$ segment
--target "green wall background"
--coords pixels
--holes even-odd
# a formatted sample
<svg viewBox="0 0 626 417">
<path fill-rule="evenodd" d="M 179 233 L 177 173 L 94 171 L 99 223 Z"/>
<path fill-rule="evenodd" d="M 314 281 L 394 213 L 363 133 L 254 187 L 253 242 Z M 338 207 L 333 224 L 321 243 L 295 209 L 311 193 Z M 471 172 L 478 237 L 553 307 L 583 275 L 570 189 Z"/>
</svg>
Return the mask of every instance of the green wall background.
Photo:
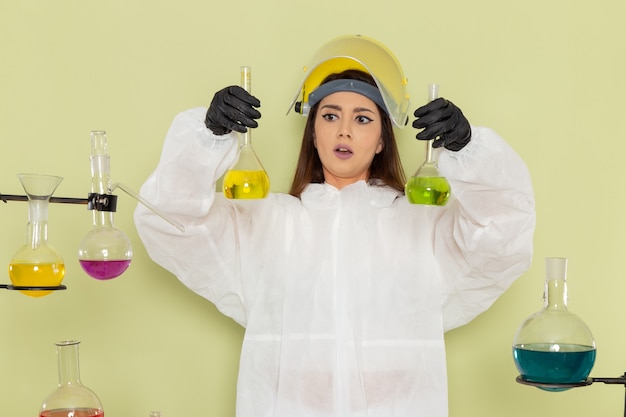
<svg viewBox="0 0 626 417">
<path fill-rule="evenodd" d="M 622 416 L 624 388 L 600 383 L 558 394 L 516 384 L 510 345 L 519 323 L 542 306 L 544 256 L 569 257 L 570 308 L 593 330 L 599 350 L 592 376 L 619 377 L 626 369 L 623 300 L 626 287 L 622 258 L 626 244 L 623 123 L 626 65 L 623 48 L 626 5 L 622 0 L 530 0 L 522 2 L 487 0 L 434 2 L 327 0 L 314 2 L 271 0 L 212 1 L 40 0 L 1 1 L 0 8 L 0 193 L 22 194 L 17 172 L 47 173 L 65 177 L 55 196 L 85 197 L 90 188 L 89 130 L 102 129 L 108 132 L 112 179 L 137 191 L 158 161 L 163 139 L 174 114 L 187 108 L 207 105 L 216 89 L 239 82 L 239 65 L 252 65 L 254 94 L 262 100 L 263 121 L 255 133 L 255 148 L 272 179 L 274 192 L 287 190 L 299 145 L 304 119 L 285 113 L 301 79 L 303 66 L 322 43 L 338 35 L 359 33 L 379 39 L 393 50 L 405 68 L 414 108 L 425 102 L 427 83 L 440 82 L 442 95 L 459 105 L 473 124 L 493 127 L 522 155 L 533 176 L 538 214 L 533 265 L 492 308 L 470 324 L 447 334 L 451 417 L 590 416 Z M 0 293 L 0 413 L 17 417 L 35 416 L 44 397 L 57 386 L 55 340 L 80 339 L 82 381 L 99 395 L 108 416 L 147 416 L 150 410 L 162 410 L 166 417 L 197 415 L 233 416 L 241 329 L 148 258 L 131 221 L 136 201 L 120 191 L 116 224 L 132 238 L 134 260 L 126 275 L 108 282 L 95 281 L 81 271 L 76 254 L 80 240 L 91 227 L 91 215 L 82 205 L 50 205 L 49 240 L 67 261 L 66 290 L 36 300 L 7 290 Z M 25 238 L 27 204 L 12 202 L 0 205 L 0 264 L 7 265 Z M 398 135 L 406 171 L 411 174 L 421 162 L 422 148 L 413 138 L 415 132 L 407 128 Z"/>
</svg>

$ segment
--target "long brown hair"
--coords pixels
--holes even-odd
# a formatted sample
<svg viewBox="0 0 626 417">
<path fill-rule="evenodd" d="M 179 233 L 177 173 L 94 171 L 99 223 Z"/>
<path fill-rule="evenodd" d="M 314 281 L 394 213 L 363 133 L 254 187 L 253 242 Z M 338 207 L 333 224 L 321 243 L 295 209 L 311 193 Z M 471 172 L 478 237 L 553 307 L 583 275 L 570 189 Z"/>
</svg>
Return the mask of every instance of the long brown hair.
<svg viewBox="0 0 626 417">
<path fill-rule="evenodd" d="M 378 109 L 382 118 L 382 132 L 383 148 L 381 152 L 376 154 L 370 166 L 369 179 L 378 179 L 388 186 L 403 193 L 406 179 L 401 163 L 391 120 L 385 111 L 379 107 Z M 299 198 L 301 194 L 309 183 L 324 183 L 324 177 L 322 164 L 314 144 L 315 134 L 314 125 L 320 103 L 310 109 L 305 127 L 299 156 L 294 177 L 289 194 Z M 367 73 L 357 70 L 347 70 L 340 73 L 329 75 L 321 84 L 338 79 L 355 79 L 376 85 L 374 79 Z"/>
</svg>

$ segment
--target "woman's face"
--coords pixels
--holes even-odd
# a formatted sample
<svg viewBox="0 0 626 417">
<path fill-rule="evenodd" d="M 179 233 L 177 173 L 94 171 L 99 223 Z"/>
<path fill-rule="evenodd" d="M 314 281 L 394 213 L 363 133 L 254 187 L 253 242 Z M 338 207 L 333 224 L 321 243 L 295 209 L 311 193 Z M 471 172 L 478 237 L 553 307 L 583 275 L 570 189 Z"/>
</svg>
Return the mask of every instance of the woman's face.
<svg viewBox="0 0 626 417">
<path fill-rule="evenodd" d="M 325 181 L 339 189 L 360 180 L 368 180 L 371 163 L 375 155 L 383 150 L 381 115 L 376 104 L 368 98 L 360 94 L 352 92 L 337 92 L 329 95 L 320 101 L 314 125 L 315 135 L 315 143 L 323 168 Z"/>
</svg>

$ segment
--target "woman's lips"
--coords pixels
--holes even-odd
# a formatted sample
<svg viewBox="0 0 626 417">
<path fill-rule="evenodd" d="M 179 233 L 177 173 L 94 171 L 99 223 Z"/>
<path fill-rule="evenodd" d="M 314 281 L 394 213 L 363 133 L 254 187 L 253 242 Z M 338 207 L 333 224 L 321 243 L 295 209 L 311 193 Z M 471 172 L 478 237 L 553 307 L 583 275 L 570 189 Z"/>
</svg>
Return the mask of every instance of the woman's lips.
<svg viewBox="0 0 626 417">
<path fill-rule="evenodd" d="M 339 145 L 334 148 L 334 153 L 337 158 L 342 159 L 347 159 L 351 157 L 352 157 L 353 153 L 352 149 L 348 146 L 343 145 Z"/>
</svg>

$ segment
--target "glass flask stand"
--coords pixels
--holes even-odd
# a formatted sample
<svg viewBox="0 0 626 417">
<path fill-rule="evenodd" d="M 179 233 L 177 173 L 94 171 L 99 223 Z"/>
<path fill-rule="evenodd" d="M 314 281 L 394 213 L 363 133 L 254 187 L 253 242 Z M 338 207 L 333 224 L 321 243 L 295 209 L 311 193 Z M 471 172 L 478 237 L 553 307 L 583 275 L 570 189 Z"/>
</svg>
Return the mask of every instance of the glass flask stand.
<svg viewBox="0 0 626 417">
<path fill-rule="evenodd" d="M 414 176 L 409 179 L 405 187 L 405 193 L 408 200 L 411 204 L 418 204 L 440 206 L 444 206 L 447 202 L 451 192 L 451 188 L 446 178 L 440 175 L 434 154 L 432 144 L 434 139 L 425 141 L 425 160 L 416 172 Z M 435 100 L 438 96 L 439 85 L 435 84 L 429 84 L 429 101 Z"/>
<path fill-rule="evenodd" d="M 91 163 L 92 191 L 89 195 L 88 208 L 92 211 L 93 227 L 80 242 L 78 253 L 79 262 L 84 271 L 90 276 L 99 280 L 108 280 L 119 276 L 125 272 L 132 260 L 132 246 L 126 234 L 114 227 L 114 213 L 116 209 L 117 196 L 111 194 L 110 159 L 108 152 L 106 132 L 102 131 L 91 131 L 91 154 L 90 159 Z"/>
<path fill-rule="evenodd" d="M 92 211 L 93 229 L 82 239 L 79 249 L 79 262 L 84 270 L 94 278 L 102 280 L 113 278 L 124 272 L 131 262 L 132 250 L 130 242 L 126 235 L 114 227 L 114 213 L 116 209 L 117 196 L 110 194 L 119 188 L 184 234 L 185 230 L 183 225 L 166 215 L 131 189 L 120 183 L 110 184 L 110 159 L 107 148 L 105 131 L 91 131 L 92 145 L 91 164 L 92 176 L 92 191 L 87 198 L 52 197 L 52 194 L 64 178 L 55 176 L 36 174 L 17 174 L 27 195 L 0 194 L 0 202 L 20 201 L 29 203 L 29 221 L 27 231 L 27 242 L 14 256 L 9 266 L 9 275 L 13 285 L 0 284 L 0 289 L 17 290 L 29 296 L 40 297 L 48 294 L 54 290 L 63 290 L 67 287 L 60 284 L 65 274 L 65 265 L 62 259 L 47 242 L 47 229 L 48 203 L 56 203 L 86 205 Z"/>
<path fill-rule="evenodd" d="M 270 183 L 269 178 L 254 150 L 252 146 L 251 135 L 251 130 L 249 127 L 246 132 L 241 134 L 239 156 L 237 161 L 226 173 L 223 180 L 223 192 L 226 198 L 231 199 L 261 199 L 267 197 L 270 189 Z M 241 66 L 241 87 L 250 93 L 251 91 L 251 69 L 247 66 Z"/>
<path fill-rule="evenodd" d="M 82 384 L 80 377 L 79 358 L 78 351 L 79 341 L 64 341 L 56 343 L 57 351 L 58 377 L 58 388 L 46 397 L 41 406 L 40 411 L 40 417 L 103 417 L 104 413 L 102 405 L 96 394 L 91 390 Z"/>
<path fill-rule="evenodd" d="M 528 317 L 519 327 L 514 338 L 513 347 L 513 357 L 522 381 L 533 383 L 539 388 L 550 391 L 560 391 L 568 389 L 567 384 L 585 384 L 595 362 L 596 346 L 591 332 L 585 323 L 577 316 L 567 310 L 567 258 L 545 258 L 546 274 L 544 296 L 544 308 Z"/>
<path fill-rule="evenodd" d="M 50 197 L 62 181 L 62 177 L 48 175 L 30 174 L 18 174 L 19 179 L 28 197 L 28 218 L 26 243 L 14 254 L 9 266 L 9 275 L 14 289 L 19 289 L 23 294 L 34 297 L 39 297 L 47 295 L 53 290 L 66 288 L 60 285 L 65 275 L 65 267 L 63 259 L 48 242 L 48 209 Z"/>
</svg>

